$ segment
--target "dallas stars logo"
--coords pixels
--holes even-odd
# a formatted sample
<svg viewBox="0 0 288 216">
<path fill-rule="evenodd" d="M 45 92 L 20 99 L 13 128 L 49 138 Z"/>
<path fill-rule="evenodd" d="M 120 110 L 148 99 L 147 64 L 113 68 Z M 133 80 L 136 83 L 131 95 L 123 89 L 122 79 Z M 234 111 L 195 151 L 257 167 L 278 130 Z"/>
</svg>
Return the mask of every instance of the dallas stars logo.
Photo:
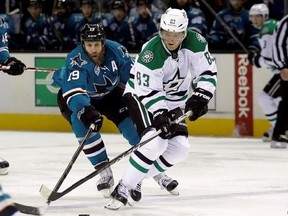
<svg viewBox="0 0 288 216">
<path fill-rule="evenodd" d="M 144 63 L 148 63 L 152 61 L 154 59 L 154 55 L 152 51 L 148 50 L 146 50 L 143 54 L 141 58 L 141 59 Z"/>
<path fill-rule="evenodd" d="M 77 54 L 77 55 L 71 58 L 70 57 L 71 62 L 70 65 L 72 66 L 76 65 L 80 67 L 81 67 L 86 64 L 87 64 L 87 61 L 83 60 L 80 53 Z"/>
<path fill-rule="evenodd" d="M 184 77 L 180 77 L 180 72 L 178 68 L 177 71 L 172 79 L 167 81 L 168 82 L 163 83 L 165 92 L 168 93 L 174 92 L 178 92 L 179 87 L 180 87 L 184 80 Z"/>
</svg>

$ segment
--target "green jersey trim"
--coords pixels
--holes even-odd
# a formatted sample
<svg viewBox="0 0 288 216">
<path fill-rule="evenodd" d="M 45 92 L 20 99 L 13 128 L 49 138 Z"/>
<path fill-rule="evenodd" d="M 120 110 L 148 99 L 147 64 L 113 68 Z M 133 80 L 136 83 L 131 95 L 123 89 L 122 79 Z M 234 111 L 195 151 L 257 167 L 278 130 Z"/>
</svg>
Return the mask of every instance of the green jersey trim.
<svg viewBox="0 0 288 216">
<path fill-rule="evenodd" d="M 216 88 L 216 80 L 212 78 L 207 78 L 201 77 L 199 81 L 205 81 L 209 82 L 215 86 Z"/>
<path fill-rule="evenodd" d="M 263 36 L 268 34 L 269 35 L 273 35 L 275 29 L 277 25 L 277 21 L 273 19 L 271 19 L 267 21 L 263 24 L 259 33 L 259 38 L 262 38 Z"/>
<path fill-rule="evenodd" d="M 162 100 L 165 100 L 165 96 L 161 96 L 159 97 L 154 99 L 149 101 L 149 102 L 145 104 L 146 109 L 148 109 L 154 104 Z"/>
<path fill-rule="evenodd" d="M 161 68 L 164 64 L 167 58 L 171 57 L 171 55 L 164 47 L 161 40 L 160 36 L 158 35 L 152 39 L 148 42 L 140 53 L 137 62 L 145 66 L 151 70 L 153 70 Z M 201 52 L 205 51 L 207 44 L 207 43 L 204 37 L 198 33 L 191 30 L 188 30 L 186 38 L 182 41 L 181 49 L 187 49 L 194 53 L 197 52 Z"/>
<path fill-rule="evenodd" d="M 197 52 L 201 52 L 205 51 L 206 45 L 207 47 L 207 42 L 205 38 L 200 34 L 194 31 L 190 30 L 188 30 L 186 38 L 183 40 L 182 44 L 182 48 L 186 48 L 195 53 Z"/>
<path fill-rule="evenodd" d="M 163 66 L 165 61 L 170 55 L 165 49 L 162 44 L 160 36 L 156 36 L 148 42 L 148 43 L 145 47 L 140 53 L 138 58 L 138 62 L 143 65 L 152 70 L 154 70 Z"/>
</svg>

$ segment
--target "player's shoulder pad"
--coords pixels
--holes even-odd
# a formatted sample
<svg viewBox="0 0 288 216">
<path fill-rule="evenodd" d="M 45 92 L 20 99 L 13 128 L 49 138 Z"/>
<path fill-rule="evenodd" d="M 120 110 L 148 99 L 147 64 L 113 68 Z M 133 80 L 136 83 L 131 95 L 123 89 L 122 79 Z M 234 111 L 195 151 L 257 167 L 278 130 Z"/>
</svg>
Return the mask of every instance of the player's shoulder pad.
<svg viewBox="0 0 288 216">
<path fill-rule="evenodd" d="M 192 30 L 188 30 L 186 38 L 184 39 L 182 44 L 182 48 L 185 48 L 190 50 L 195 53 L 196 52 L 201 52 L 205 50 L 207 45 L 207 42 L 205 38 L 200 34 L 195 31 Z"/>
<path fill-rule="evenodd" d="M 5 21 L 3 17 L 0 17 L 0 34 L 5 34 L 3 33 L 7 32 L 8 26 L 7 22 Z"/>
<path fill-rule="evenodd" d="M 152 70 L 159 68 L 160 68 L 163 66 L 164 62 L 170 55 L 165 49 L 161 41 L 161 40 L 160 36 L 156 36 L 150 40 L 145 44 L 144 44 L 142 49 L 138 56 L 137 62 L 143 65 L 144 65 Z"/>
<path fill-rule="evenodd" d="M 269 19 L 271 20 L 266 21 L 262 26 L 260 31 L 259 34 L 260 37 L 267 34 L 272 35 L 273 35 L 274 31 L 275 30 L 277 25 L 277 21 L 273 19 Z"/>
<path fill-rule="evenodd" d="M 105 45 L 105 50 L 106 54 L 110 55 L 114 55 L 120 58 L 130 58 L 129 52 L 128 51 L 126 47 L 115 41 L 114 41 L 107 39 L 106 38 Z"/>
</svg>

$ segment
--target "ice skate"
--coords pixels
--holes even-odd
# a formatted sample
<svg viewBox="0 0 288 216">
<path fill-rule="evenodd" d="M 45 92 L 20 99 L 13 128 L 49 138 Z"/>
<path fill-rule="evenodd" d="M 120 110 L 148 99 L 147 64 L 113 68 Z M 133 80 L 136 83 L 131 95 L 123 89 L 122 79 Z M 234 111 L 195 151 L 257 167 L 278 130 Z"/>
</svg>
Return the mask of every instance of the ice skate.
<svg viewBox="0 0 288 216">
<path fill-rule="evenodd" d="M 263 133 L 262 140 L 264 142 L 271 142 L 272 140 L 272 136 L 274 128 L 275 127 L 271 127 L 270 129 Z"/>
<path fill-rule="evenodd" d="M 273 138 L 271 143 L 270 147 L 276 149 L 283 149 L 287 148 L 288 139 L 287 141 L 287 139 L 283 139 L 281 135 L 279 138 Z"/>
<path fill-rule="evenodd" d="M 142 181 L 137 184 L 135 189 L 131 190 L 130 191 L 130 196 L 128 198 L 128 204 L 131 206 L 133 206 L 135 203 L 140 201 L 142 196 L 141 190 L 142 182 Z"/>
<path fill-rule="evenodd" d="M 178 184 L 177 180 L 174 180 L 168 176 L 164 173 L 161 173 L 153 177 L 156 182 L 160 185 L 161 189 L 165 189 L 172 195 L 179 195 L 179 191 L 177 189 Z"/>
<path fill-rule="evenodd" d="M 8 169 L 9 165 L 8 161 L 4 160 L 5 159 L 0 158 L 0 175 L 7 175 L 8 173 Z"/>
<path fill-rule="evenodd" d="M 111 192 L 113 191 L 114 179 L 111 168 L 109 167 L 105 169 L 100 173 L 100 179 L 97 183 L 97 190 L 101 192 L 105 198 L 111 197 L 110 196 Z"/>
<path fill-rule="evenodd" d="M 125 206 L 126 205 L 128 201 L 129 191 L 127 187 L 120 181 L 118 185 L 116 186 L 114 190 L 111 194 L 111 198 L 108 203 L 105 207 L 106 208 L 112 210 L 117 210 L 123 206 Z"/>
</svg>

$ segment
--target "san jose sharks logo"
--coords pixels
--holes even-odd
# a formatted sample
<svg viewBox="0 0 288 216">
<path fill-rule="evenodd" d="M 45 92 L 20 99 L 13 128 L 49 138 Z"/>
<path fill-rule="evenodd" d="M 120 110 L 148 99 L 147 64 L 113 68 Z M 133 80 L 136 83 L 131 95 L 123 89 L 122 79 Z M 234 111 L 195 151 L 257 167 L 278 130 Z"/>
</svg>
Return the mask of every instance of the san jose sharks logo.
<svg viewBox="0 0 288 216">
<path fill-rule="evenodd" d="M 180 87 L 183 82 L 185 77 L 180 77 L 180 73 L 179 68 L 178 68 L 176 73 L 175 73 L 174 77 L 166 82 L 163 83 L 165 92 L 167 93 L 178 92 L 179 87 Z"/>
<path fill-rule="evenodd" d="M 72 66 L 76 65 L 80 67 L 81 67 L 86 64 L 87 64 L 87 61 L 83 60 L 80 53 L 77 54 L 77 55 L 71 58 L 70 57 L 71 62 L 70 65 Z"/>
<path fill-rule="evenodd" d="M 129 57 L 129 53 L 127 49 L 123 46 L 119 46 L 118 49 L 121 51 L 123 59 L 125 57 Z"/>
<path fill-rule="evenodd" d="M 7 21 L 6 23 L 4 17 L 0 17 L 0 27 L 2 27 L 8 29 L 9 27 Z"/>
<path fill-rule="evenodd" d="M 117 85 L 119 81 L 119 77 L 112 81 L 108 76 L 104 75 L 103 76 L 103 82 L 101 83 L 93 83 L 94 87 L 96 92 L 89 92 L 89 95 L 92 97 L 96 97 L 103 96 L 107 94 L 113 90 Z"/>
</svg>

